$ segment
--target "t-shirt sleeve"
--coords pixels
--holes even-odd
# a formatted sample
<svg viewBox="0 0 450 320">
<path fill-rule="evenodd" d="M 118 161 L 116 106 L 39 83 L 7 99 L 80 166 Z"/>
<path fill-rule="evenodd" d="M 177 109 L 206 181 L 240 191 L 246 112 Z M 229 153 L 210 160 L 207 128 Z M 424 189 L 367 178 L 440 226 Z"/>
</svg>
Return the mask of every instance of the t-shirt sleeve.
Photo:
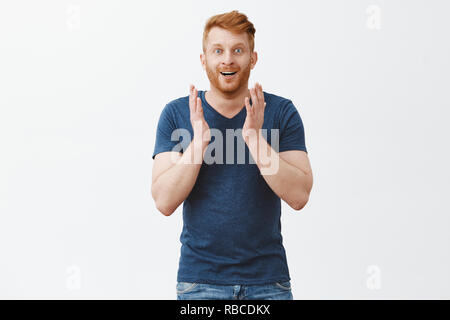
<svg viewBox="0 0 450 320">
<path fill-rule="evenodd" d="M 299 150 L 307 152 L 305 141 L 305 137 L 304 128 L 302 120 L 298 111 L 290 99 L 289 102 L 282 109 L 280 115 L 280 131 L 279 152 L 291 150 Z"/>
<path fill-rule="evenodd" d="M 174 151 L 174 147 L 179 143 L 178 139 L 174 141 L 171 140 L 172 134 L 176 128 L 176 126 L 173 115 L 171 111 L 170 104 L 167 104 L 163 109 L 160 115 L 157 127 L 156 134 L 156 138 L 153 155 L 152 156 L 153 160 L 157 154 L 163 152 L 170 151 Z"/>
</svg>

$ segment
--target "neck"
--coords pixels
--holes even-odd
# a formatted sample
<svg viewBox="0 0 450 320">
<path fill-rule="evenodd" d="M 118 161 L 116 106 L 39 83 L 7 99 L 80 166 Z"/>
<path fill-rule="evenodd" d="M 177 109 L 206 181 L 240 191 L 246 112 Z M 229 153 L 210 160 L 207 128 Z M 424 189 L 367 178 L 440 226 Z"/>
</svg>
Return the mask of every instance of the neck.
<svg viewBox="0 0 450 320">
<path fill-rule="evenodd" d="M 217 109 L 224 112 L 228 113 L 232 113 L 237 110 L 240 110 L 245 104 L 245 97 L 250 97 L 250 92 L 246 85 L 234 92 L 223 92 L 219 90 L 213 86 L 211 86 L 209 91 L 205 92 L 205 97 L 210 105 L 212 105 Z"/>
</svg>

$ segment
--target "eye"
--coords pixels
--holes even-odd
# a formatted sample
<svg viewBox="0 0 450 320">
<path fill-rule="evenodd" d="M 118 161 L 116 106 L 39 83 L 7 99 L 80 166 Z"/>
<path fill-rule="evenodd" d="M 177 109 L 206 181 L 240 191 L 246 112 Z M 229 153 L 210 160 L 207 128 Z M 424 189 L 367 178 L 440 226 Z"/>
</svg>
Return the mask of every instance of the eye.
<svg viewBox="0 0 450 320">
<path fill-rule="evenodd" d="M 215 53 L 220 53 L 218 51 L 222 50 L 220 49 L 215 49 Z"/>
<path fill-rule="evenodd" d="M 238 48 L 234 50 L 240 50 L 239 54 L 240 53 L 242 52 L 242 49 L 241 48 Z"/>
</svg>

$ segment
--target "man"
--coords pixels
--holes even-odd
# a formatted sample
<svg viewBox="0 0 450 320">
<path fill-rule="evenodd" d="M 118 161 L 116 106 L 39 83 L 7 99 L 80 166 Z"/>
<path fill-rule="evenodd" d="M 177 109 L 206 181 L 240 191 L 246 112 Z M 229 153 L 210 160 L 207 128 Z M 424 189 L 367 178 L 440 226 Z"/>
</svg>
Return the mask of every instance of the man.
<svg viewBox="0 0 450 320">
<path fill-rule="evenodd" d="M 257 54 L 254 50 L 254 27 L 244 14 L 234 11 L 211 17 L 206 23 L 203 38 L 203 52 L 199 57 L 210 81 L 210 91 L 198 91 L 191 85 L 189 95 L 172 101 L 166 105 L 160 116 L 157 130 L 152 177 L 152 195 L 158 210 L 168 217 L 183 203 L 183 230 L 180 238 L 182 245 L 178 272 L 177 299 L 293 299 L 285 251 L 282 242 L 280 219 L 282 199 L 296 210 L 302 209 L 308 201 L 313 182 L 312 173 L 305 144 L 303 123 L 292 101 L 263 91 L 260 83 L 248 90 L 249 76 L 257 61 Z M 244 163 L 238 162 L 241 158 L 250 159 Z M 238 148 L 241 142 L 244 148 Z"/>
</svg>

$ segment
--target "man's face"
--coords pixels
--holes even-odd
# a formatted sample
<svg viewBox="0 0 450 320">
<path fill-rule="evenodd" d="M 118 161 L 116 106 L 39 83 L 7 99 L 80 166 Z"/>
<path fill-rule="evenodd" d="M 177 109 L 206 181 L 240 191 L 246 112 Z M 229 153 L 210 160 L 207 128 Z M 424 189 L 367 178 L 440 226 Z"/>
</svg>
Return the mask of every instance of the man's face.
<svg viewBox="0 0 450 320">
<path fill-rule="evenodd" d="M 247 88 L 250 71 L 256 63 L 257 57 L 256 52 L 250 52 L 248 36 L 246 33 L 239 34 L 235 34 L 225 29 L 217 27 L 213 27 L 210 31 L 208 35 L 204 54 L 201 54 L 201 60 L 203 67 L 206 71 L 212 86 L 222 92 L 231 94 L 237 92 L 244 87 Z M 224 72 L 235 72 L 235 74 L 230 76 L 224 74 Z"/>
</svg>

